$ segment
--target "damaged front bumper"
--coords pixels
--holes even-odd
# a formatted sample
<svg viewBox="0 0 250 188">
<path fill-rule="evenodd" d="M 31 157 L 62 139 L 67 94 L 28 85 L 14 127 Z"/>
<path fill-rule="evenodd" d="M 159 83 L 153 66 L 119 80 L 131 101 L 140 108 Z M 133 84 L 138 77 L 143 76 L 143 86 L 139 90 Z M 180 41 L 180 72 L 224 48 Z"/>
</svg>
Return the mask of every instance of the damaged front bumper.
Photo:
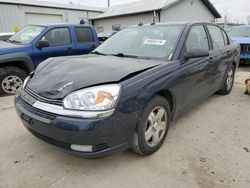
<svg viewBox="0 0 250 188">
<path fill-rule="evenodd" d="M 32 104 L 39 104 L 39 106 L 29 104 L 17 94 L 15 98 L 15 104 L 17 113 L 26 128 L 35 136 L 49 143 L 59 147 L 71 153 L 82 157 L 93 158 L 104 156 L 114 152 L 124 150 L 130 147 L 133 137 L 137 120 L 137 113 L 122 113 L 115 110 L 109 112 L 108 116 L 103 116 L 84 118 L 80 116 L 71 116 L 59 110 L 57 111 L 51 111 L 51 105 L 49 104 L 44 105 L 45 103 L 37 101 L 33 101 Z"/>
</svg>

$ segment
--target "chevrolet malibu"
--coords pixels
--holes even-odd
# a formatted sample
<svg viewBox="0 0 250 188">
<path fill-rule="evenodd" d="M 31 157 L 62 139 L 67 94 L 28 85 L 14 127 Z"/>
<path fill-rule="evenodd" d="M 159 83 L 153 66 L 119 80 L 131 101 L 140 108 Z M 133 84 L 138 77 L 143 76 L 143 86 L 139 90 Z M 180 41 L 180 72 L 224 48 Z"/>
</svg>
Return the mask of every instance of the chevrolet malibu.
<svg viewBox="0 0 250 188">
<path fill-rule="evenodd" d="M 231 92 L 233 85 L 235 72 L 239 63 L 239 46 L 231 43 L 225 31 L 211 23 L 158 23 L 128 27 L 106 41 L 89 55 L 69 57 L 50 58 L 45 61 L 26 79 L 22 88 L 15 97 L 16 110 L 24 125 L 32 134 L 39 138 L 74 154 L 84 157 L 100 157 L 118 151 L 129 149 L 141 155 L 150 155 L 161 147 L 166 137 L 171 121 L 215 93 L 226 95 Z"/>
</svg>

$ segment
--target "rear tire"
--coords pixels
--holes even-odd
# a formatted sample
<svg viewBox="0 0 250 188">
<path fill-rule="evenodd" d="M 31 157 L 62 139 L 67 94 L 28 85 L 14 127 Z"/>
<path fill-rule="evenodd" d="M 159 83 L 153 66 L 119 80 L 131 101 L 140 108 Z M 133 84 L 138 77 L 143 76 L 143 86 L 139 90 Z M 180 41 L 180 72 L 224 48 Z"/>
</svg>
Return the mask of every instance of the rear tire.
<svg viewBox="0 0 250 188">
<path fill-rule="evenodd" d="M 236 69 L 234 65 L 232 64 L 231 64 L 226 74 L 226 78 L 223 85 L 223 88 L 218 91 L 217 93 L 221 95 L 227 95 L 231 93 L 233 87 L 235 76 L 235 71 Z"/>
<path fill-rule="evenodd" d="M 26 78 L 27 74 L 26 72 L 18 67 L 12 66 L 8 66 L 6 67 L 0 68 L 0 95 L 11 95 L 15 94 L 22 85 L 25 78 Z"/>
<path fill-rule="evenodd" d="M 139 118 L 136 130 L 134 134 L 133 144 L 131 150 L 140 155 L 145 156 L 149 155 L 157 151 L 162 145 L 166 137 L 168 131 L 171 118 L 170 106 L 167 100 L 164 98 L 160 96 L 155 96 L 147 105 L 144 109 L 140 118 Z"/>
</svg>

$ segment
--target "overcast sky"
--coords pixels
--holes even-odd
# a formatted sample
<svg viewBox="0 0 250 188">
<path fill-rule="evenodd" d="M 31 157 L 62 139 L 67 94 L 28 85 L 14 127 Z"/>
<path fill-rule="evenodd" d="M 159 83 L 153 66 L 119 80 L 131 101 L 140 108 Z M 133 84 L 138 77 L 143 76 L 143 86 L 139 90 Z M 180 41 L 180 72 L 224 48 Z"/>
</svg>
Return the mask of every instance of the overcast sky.
<svg viewBox="0 0 250 188">
<path fill-rule="evenodd" d="M 215 6 L 223 16 L 225 14 L 226 11 L 228 19 L 229 20 L 235 22 L 243 22 L 247 23 L 247 17 L 250 16 L 250 0 L 211 0 L 212 4 L 213 3 L 215 2 Z M 71 2 L 75 4 L 79 4 L 89 6 L 94 6 L 103 7 L 107 6 L 107 0 L 45 0 L 48 1 L 60 3 L 67 3 Z M 114 5 L 130 2 L 134 1 L 138 1 L 136 0 L 110 0 L 111 2 L 111 6 Z"/>
</svg>

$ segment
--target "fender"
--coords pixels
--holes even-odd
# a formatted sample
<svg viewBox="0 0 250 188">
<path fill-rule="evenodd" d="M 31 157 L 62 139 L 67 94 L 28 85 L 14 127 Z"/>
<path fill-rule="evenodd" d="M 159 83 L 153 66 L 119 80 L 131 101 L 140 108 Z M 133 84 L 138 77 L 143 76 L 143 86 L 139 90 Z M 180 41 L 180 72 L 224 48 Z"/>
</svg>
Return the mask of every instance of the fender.
<svg viewBox="0 0 250 188">
<path fill-rule="evenodd" d="M 0 58 L 0 66 L 6 63 L 7 67 L 9 62 L 16 62 L 20 61 L 22 64 L 22 65 L 26 67 L 29 72 L 32 72 L 35 68 L 33 63 L 30 57 L 25 53 L 13 53 L 11 54 L 1 55 Z"/>
</svg>

